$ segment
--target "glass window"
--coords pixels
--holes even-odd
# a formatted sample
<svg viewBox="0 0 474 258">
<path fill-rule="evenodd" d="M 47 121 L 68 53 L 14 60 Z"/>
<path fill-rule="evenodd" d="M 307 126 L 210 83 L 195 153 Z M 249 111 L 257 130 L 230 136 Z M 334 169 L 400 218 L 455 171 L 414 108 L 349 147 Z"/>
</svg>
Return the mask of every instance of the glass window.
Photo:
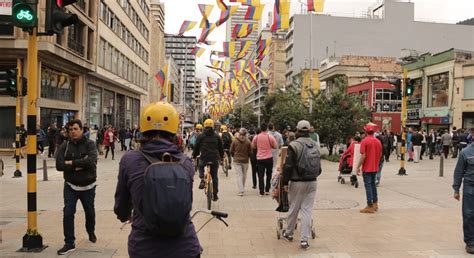
<svg viewBox="0 0 474 258">
<path fill-rule="evenodd" d="M 117 71 L 119 76 L 122 77 L 123 73 L 123 54 L 119 52 L 118 55 L 118 66 Z"/>
<path fill-rule="evenodd" d="M 107 49 L 106 53 L 105 62 L 105 69 L 110 70 L 111 70 L 112 58 L 113 47 L 108 43 L 106 49 Z"/>
<path fill-rule="evenodd" d="M 107 7 L 103 1 L 100 1 L 99 8 L 99 16 L 102 21 L 106 21 L 106 17 Z"/>
<path fill-rule="evenodd" d="M 90 85 L 89 90 L 89 120 L 89 125 L 92 126 L 97 125 L 99 128 L 101 125 L 101 111 L 102 97 L 102 93 L 100 88 L 92 87 Z"/>
<path fill-rule="evenodd" d="M 474 78 L 465 78 L 464 81 L 464 98 L 467 99 L 474 99 Z"/>
<path fill-rule="evenodd" d="M 112 56 L 112 72 L 116 74 L 119 72 L 117 72 L 118 62 L 118 53 L 117 49 L 113 49 Z"/>
<path fill-rule="evenodd" d="M 376 112 L 397 112 L 401 111 L 401 98 L 396 96 L 395 95 L 391 90 L 387 89 L 376 89 L 376 93 L 375 108 Z"/>
<path fill-rule="evenodd" d="M 114 92 L 109 91 L 105 90 L 104 92 L 103 111 L 102 109 L 103 118 L 103 122 L 106 124 L 114 125 L 115 119 L 114 121 L 115 105 L 115 96 Z"/>
<path fill-rule="evenodd" d="M 44 98 L 65 101 L 75 103 L 75 89 L 76 84 L 75 77 L 69 75 L 69 74 L 45 67 L 42 67 L 41 72 L 41 97 Z"/>
<path fill-rule="evenodd" d="M 366 106 L 370 105 L 369 104 L 368 99 L 369 101 L 369 91 L 367 90 L 363 91 L 361 93 L 361 103 Z"/>
<path fill-rule="evenodd" d="M 105 61 L 106 41 L 102 38 L 100 38 L 99 45 L 99 56 L 98 58 L 99 66 L 104 67 Z"/>
<path fill-rule="evenodd" d="M 443 107 L 448 106 L 449 96 L 448 90 L 449 88 L 449 73 L 448 72 L 444 73 L 430 76 L 428 76 L 428 107 Z"/>
<path fill-rule="evenodd" d="M 414 90 L 413 95 L 408 97 L 408 101 L 413 100 L 421 99 L 423 94 L 421 93 L 423 93 L 422 88 L 423 90 L 423 83 L 422 78 L 416 78 L 418 79 L 414 79 Z"/>
</svg>

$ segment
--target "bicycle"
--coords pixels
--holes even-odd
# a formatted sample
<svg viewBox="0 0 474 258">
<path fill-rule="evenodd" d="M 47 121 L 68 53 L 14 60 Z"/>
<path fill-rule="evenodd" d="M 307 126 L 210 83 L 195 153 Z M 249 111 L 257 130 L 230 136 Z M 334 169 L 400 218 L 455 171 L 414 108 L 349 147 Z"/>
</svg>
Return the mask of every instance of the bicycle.
<svg viewBox="0 0 474 258">
<path fill-rule="evenodd" d="M 224 149 L 224 155 L 222 163 L 223 171 L 225 174 L 227 178 L 228 175 L 229 166 L 228 149 Z"/>
<path fill-rule="evenodd" d="M 204 176 L 205 184 L 204 188 L 204 192 L 207 198 L 207 209 L 209 210 L 211 209 L 213 190 L 213 184 L 211 172 L 211 165 L 213 164 L 212 162 L 208 162 L 205 167 Z"/>
<path fill-rule="evenodd" d="M 195 211 L 191 217 L 191 221 L 198 213 L 206 213 L 212 215 L 213 217 L 204 223 L 196 232 L 197 233 L 199 233 L 211 220 L 216 219 L 217 219 L 224 223 L 227 227 L 229 226 L 224 219 L 228 217 L 228 214 L 223 212 L 215 211 L 211 210 L 197 209 L 199 210 Z"/>
</svg>

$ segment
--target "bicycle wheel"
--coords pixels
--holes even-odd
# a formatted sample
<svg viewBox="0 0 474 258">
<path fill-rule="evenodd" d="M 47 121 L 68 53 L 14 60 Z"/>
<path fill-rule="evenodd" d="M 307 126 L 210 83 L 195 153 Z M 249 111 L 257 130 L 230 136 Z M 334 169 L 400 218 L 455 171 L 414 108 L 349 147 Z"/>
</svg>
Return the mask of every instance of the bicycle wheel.
<svg viewBox="0 0 474 258">
<path fill-rule="evenodd" d="M 212 185 L 212 181 L 210 180 L 208 180 L 207 185 L 207 194 L 206 192 L 207 198 L 207 209 L 210 210 L 211 210 L 212 198 L 213 192 Z"/>
</svg>

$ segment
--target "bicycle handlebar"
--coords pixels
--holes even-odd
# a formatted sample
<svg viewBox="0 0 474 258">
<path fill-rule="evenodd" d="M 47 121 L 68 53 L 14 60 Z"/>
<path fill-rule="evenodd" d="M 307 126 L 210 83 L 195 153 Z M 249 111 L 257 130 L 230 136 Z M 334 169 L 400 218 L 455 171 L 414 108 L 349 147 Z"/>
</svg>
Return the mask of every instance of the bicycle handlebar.
<svg viewBox="0 0 474 258">
<path fill-rule="evenodd" d="M 218 218 L 226 218 L 228 217 L 228 213 L 221 212 L 217 211 L 211 211 L 211 213 L 210 214 L 217 217 Z"/>
</svg>

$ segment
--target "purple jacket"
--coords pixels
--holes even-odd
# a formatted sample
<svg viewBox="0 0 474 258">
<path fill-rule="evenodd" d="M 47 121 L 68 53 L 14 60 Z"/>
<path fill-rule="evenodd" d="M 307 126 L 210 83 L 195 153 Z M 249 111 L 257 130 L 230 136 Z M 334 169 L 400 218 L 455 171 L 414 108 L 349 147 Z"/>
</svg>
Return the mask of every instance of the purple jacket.
<svg viewBox="0 0 474 258">
<path fill-rule="evenodd" d="M 128 151 L 122 158 L 120 162 L 118 180 L 115 196 L 115 202 L 114 211 L 120 221 L 124 222 L 129 220 L 133 208 L 132 229 L 129 236 L 128 247 L 129 256 L 133 258 L 144 257 L 180 257 L 185 258 L 190 257 L 194 258 L 198 256 L 202 250 L 191 219 L 189 225 L 182 236 L 175 238 L 165 238 L 152 236 L 145 233 L 145 225 L 142 216 L 137 212 L 139 204 L 141 200 L 143 184 L 143 177 L 144 171 L 149 164 L 139 152 L 135 151 Z M 168 152 L 176 159 L 186 158 L 184 165 L 187 169 L 190 177 L 193 181 L 194 171 L 191 160 L 178 151 L 177 146 L 170 142 L 163 140 L 157 140 L 142 145 L 142 151 L 151 156 L 159 159 L 163 153 Z M 188 190 L 192 191 L 192 187 Z"/>
</svg>

